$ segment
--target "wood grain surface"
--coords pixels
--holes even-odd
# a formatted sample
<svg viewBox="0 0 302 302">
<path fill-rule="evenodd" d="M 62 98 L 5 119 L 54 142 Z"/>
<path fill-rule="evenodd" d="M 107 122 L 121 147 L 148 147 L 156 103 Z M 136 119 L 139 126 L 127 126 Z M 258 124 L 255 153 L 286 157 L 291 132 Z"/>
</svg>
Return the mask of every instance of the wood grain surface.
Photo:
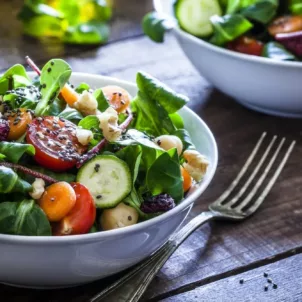
<svg viewBox="0 0 302 302">
<path fill-rule="evenodd" d="M 302 146 L 301 142 L 302 128 L 301 120 L 277 118 L 254 112 L 246 109 L 212 87 L 207 81 L 199 75 L 181 51 L 173 37 L 168 35 L 165 44 L 154 44 L 142 35 L 140 27 L 140 16 L 128 18 L 120 15 L 112 22 L 112 38 L 108 44 L 98 48 L 82 48 L 45 45 L 22 36 L 20 26 L 13 16 L 8 20 L 7 14 L 15 14 L 21 1 L 14 0 L 0 3 L 0 18 L 6 22 L 0 22 L 0 70 L 4 69 L 15 63 L 24 63 L 24 55 L 29 55 L 41 65 L 51 57 L 62 57 L 70 63 L 74 71 L 79 71 L 112 76 L 134 81 L 137 70 L 143 70 L 152 74 L 176 90 L 189 96 L 191 100 L 189 107 L 202 117 L 214 133 L 219 149 L 219 165 L 215 178 L 204 195 L 196 202 L 188 220 L 207 208 L 208 204 L 221 194 L 238 172 L 262 132 L 267 131 L 269 137 L 276 135 L 287 138 L 287 144 L 293 139 L 297 140 L 297 145 L 288 163 L 269 196 L 255 216 L 240 224 L 217 222 L 205 225 L 191 236 L 178 250 L 166 264 L 150 286 L 143 299 L 147 301 L 302 301 L 301 285 L 302 251 L 302 209 L 301 205 L 302 185 Z M 57 302 L 66 301 L 85 302 L 113 279 L 103 280 L 82 287 L 53 291 L 40 291 L 14 288 L 0 285 L 0 297 L 5 297 L 5 301 L 35 302 L 42 301 Z M 277 290 L 262 291 L 265 281 L 259 277 L 265 270 L 273 271 L 279 286 Z M 250 280 L 241 286 L 239 282 L 240 278 Z M 297 278 L 290 284 L 291 277 Z"/>
</svg>

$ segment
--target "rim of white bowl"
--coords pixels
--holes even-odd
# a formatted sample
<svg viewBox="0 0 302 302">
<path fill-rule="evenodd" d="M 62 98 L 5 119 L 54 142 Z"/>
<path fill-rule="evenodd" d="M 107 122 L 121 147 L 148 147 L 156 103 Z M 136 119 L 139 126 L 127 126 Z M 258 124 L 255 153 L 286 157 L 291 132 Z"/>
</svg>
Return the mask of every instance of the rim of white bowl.
<svg viewBox="0 0 302 302">
<path fill-rule="evenodd" d="M 218 160 L 218 151 L 216 141 L 213 134 L 207 125 L 197 114 L 187 107 L 186 106 L 181 110 L 184 110 L 195 116 L 201 122 L 209 137 L 213 146 L 214 146 L 210 168 L 207 173 L 207 178 L 202 182 L 198 186 L 192 194 L 179 203 L 175 208 L 156 217 L 146 221 L 141 222 L 137 224 L 123 228 L 79 235 L 57 236 L 28 236 L 16 235 L 0 234 L 0 243 L 4 242 L 15 243 L 23 243 L 34 244 L 38 243 L 53 244 L 63 244 L 68 243 L 73 244 L 76 242 L 91 241 L 104 239 L 111 237 L 137 232 L 152 225 L 159 224 L 174 215 L 180 212 L 189 206 L 198 198 L 199 198 L 208 186 L 213 178 L 217 168 Z M 100 79 L 122 85 L 131 86 L 136 89 L 136 84 L 128 81 L 122 80 L 112 77 L 77 72 L 73 72 L 72 75 L 85 78 L 85 81 L 89 83 L 89 79 Z M 33 75 L 33 72 L 28 72 L 29 75 Z"/>
<path fill-rule="evenodd" d="M 244 54 L 211 44 L 193 35 L 186 32 L 179 27 L 178 23 L 175 23 L 178 25 L 174 27 L 173 26 L 172 31 L 175 31 L 178 35 L 183 36 L 188 39 L 212 51 L 226 55 L 230 57 L 236 58 L 247 61 L 258 63 L 263 63 L 269 65 L 280 66 L 284 66 L 302 69 L 302 62 L 288 61 L 279 61 L 272 59 L 263 57 Z M 168 1 L 166 0 L 153 0 L 153 5 L 155 10 L 159 13 L 163 15 L 167 15 L 171 18 L 163 9 L 162 1 Z M 172 0 L 167 0 L 170 1 L 172 5 Z"/>
</svg>

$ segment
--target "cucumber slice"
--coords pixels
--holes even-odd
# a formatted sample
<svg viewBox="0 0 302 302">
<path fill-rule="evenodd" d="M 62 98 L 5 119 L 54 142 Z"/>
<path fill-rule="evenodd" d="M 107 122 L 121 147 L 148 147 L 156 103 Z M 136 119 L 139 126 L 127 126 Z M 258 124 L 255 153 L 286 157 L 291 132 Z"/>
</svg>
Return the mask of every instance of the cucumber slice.
<svg viewBox="0 0 302 302">
<path fill-rule="evenodd" d="M 186 31 L 191 34 L 200 37 L 207 37 L 213 33 L 213 27 L 209 19 L 214 15 L 222 16 L 222 11 L 219 4 L 218 0 L 177 0 L 175 4 L 175 14 L 181 27 Z"/>
<path fill-rule="evenodd" d="M 125 198 L 130 193 L 132 186 L 132 182 L 130 170 L 126 163 L 115 156 L 109 155 L 101 155 L 95 157 L 83 166 L 79 171 L 77 177 L 77 181 L 87 187 L 94 199 L 96 206 L 100 208 L 110 208 L 115 206 Z"/>
</svg>

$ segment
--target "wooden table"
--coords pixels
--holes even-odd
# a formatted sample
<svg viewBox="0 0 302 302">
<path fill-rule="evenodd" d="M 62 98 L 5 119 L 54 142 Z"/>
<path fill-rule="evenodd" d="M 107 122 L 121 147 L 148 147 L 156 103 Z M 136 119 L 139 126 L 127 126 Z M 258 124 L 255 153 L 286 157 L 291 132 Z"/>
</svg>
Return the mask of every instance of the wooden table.
<svg viewBox="0 0 302 302">
<path fill-rule="evenodd" d="M 297 145 L 287 165 L 277 183 L 256 215 L 241 224 L 223 223 L 219 222 L 205 225 L 197 231 L 184 243 L 167 263 L 152 283 L 144 297 L 145 301 L 252 301 L 302 301 L 302 204 L 301 200 L 302 192 L 302 146 L 301 142 L 302 124 L 300 120 L 285 119 L 268 116 L 247 110 L 213 88 L 205 79 L 200 76 L 186 58 L 171 35 L 167 37 L 165 44 L 159 45 L 153 43 L 143 36 L 140 26 L 140 21 L 144 7 L 137 7 L 137 13 L 130 18 L 120 15 L 112 23 L 112 33 L 110 43 L 100 48 L 74 47 L 66 47 L 55 44 L 44 44 L 22 37 L 20 25 L 11 14 L 15 15 L 22 0 L 12 0 L 0 3 L 0 69 L 4 70 L 15 63 L 24 63 L 24 55 L 30 55 L 40 66 L 52 57 L 62 57 L 70 63 L 74 71 L 79 71 L 113 76 L 134 81 L 137 70 L 145 70 L 180 92 L 188 95 L 191 101 L 189 106 L 202 117 L 212 130 L 217 140 L 219 151 L 219 165 L 215 178 L 205 193 L 195 204 L 189 219 L 206 209 L 208 204 L 224 191 L 239 170 L 257 140 L 263 131 L 267 131 L 269 135 L 278 135 L 297 140 Z M 0 285 L 0 301 L 33 302 L 61 302 L 66 301 L 85 302 L 111 280 L 102 280 L 79 288 L 49 291 L 40 291 L 14 288 Z M 266 284 L 265 271 L 279 288 L 263 291 Z M 242 285 L 239 280 L 245 280 Z"/>
</svg>

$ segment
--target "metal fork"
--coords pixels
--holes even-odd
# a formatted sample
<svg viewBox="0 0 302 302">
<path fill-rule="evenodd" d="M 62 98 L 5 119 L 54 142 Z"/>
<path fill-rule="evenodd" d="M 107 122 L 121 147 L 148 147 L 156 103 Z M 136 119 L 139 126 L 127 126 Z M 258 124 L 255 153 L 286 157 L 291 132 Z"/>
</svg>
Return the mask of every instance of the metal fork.
<svg viewBox="0 0 302 302">
<path fill-rule="evenodd" d="M 276 149 L 273 153 L 264 170 L 253 187 L 249 189 L 249 187 L 270 154 L 278 136 L 273 137 L 256 166 L 238 192 L 233 198 L 228 198 L 237 186 L 244 175 L 245 175 L 259 150 L 267 133 L 263 133 L 247 160 L 242 169 L 226 191 L 214 202 L 209 207 L 209 211 L 203 212 L 194 218 L 171 237 L 166 244 L 162 247 L 147 260 L 144 261 L 127 274 L 102 291 L 91 299 L 90 302 L 106 301 L 111 302 L 137 302 L 145 292 L 148 286 L 158 272 L 169 258 L 185 239 L 203 224 L 213 219 L 224 219 L 236 221 L 240 221 L 252 215 L 260 206 L 270 191 L 285 165 L 294 147 L 296 142 L 292 141 L 281 161 L 266 185 L 257 198 L 253 199 L 271 170 L 285 142 L 285 138 L 282 138 Z M 245 198 L 241 197 L 246 194 Z"/>
</svg>

